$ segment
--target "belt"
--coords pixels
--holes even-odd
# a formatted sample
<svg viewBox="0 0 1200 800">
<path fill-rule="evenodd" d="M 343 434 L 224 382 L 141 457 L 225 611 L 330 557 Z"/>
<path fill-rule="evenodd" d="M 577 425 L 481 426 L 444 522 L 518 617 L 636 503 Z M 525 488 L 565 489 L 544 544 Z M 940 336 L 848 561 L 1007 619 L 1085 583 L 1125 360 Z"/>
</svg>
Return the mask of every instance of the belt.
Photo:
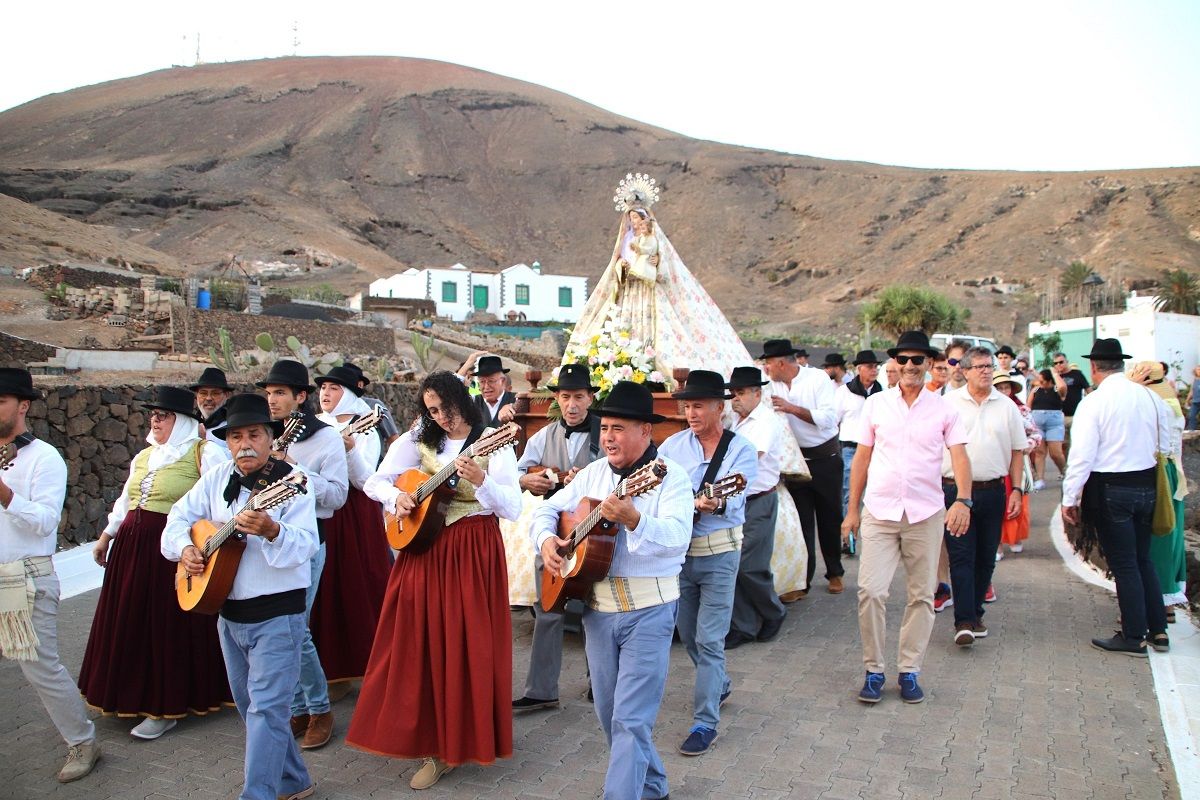
<svg viewBox="0 0 1200 800">
<path fill-rule="evenodd" d="M 810 448 L 802 447 L 800 448 L 804 458 L 811 460 L 819 458 L 833 457 L 839 455 L 839 443 L 836 436 L 823 443 Z"/>
<path fill-rule="evenodd" d="M 972 488 L 977 489 L 1002 488 L 1005 486 L 1005 478 L 1002 477 L 989 480 L 977 481 L 972 481 Z M 957 483 L 952 479 L 943 478 L 942 481 L 945 486 L 954 487 Z"/>
<path fill-rule="evenodd" d="M 750 495 L 747 498 L 747 502 L 759 499 L 774 493 L 777 489 L 773 488 L 768 490 Z"/>
<path fill-rule="evenodd" d="M 843 440 L 839 442 L 841 447 L 845 449 L 857 449 L 858 443 L 856 442 Z"/>
</svg>

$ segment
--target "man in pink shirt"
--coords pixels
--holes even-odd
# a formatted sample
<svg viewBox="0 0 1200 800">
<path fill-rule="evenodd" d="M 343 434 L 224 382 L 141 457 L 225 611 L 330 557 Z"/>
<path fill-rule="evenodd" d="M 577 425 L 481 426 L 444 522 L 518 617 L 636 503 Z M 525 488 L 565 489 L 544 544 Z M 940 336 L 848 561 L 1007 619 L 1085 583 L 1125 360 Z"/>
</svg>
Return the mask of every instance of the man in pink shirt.
<svg viewBox="0 0 1200 800">
<path fill-rule="evenodd" d="M 906 568 L 907 604 L 900 632 L 898 666 L 901 698 L 908 703 L 920 703 L 925 697 L 917 679 L 934 623 L 933 594 L 943 526 L 956 536 L 966 532 L 970 519 L 972 480 L 966 448 L 967 437 L 957 414 L 940 395 L 924 390 L 925 363 L 936 352 L 922 331 L 908 331 L 888 353 L 900 366 L 899 384 L 869 398 L 862 408 L 859 444 L 851 468 L 849 505 L 842 527 L 843 537 L 857 529 L 860 539 L 858 614 L 867 677 L 858 698 L 867 704 L 880 701 L 885 680 L 886 599 L 897 566 L 902 560 Z M 958 494 L 947 510 L 941 484 L 943 451 L 948 447 Z"/>
</svg>

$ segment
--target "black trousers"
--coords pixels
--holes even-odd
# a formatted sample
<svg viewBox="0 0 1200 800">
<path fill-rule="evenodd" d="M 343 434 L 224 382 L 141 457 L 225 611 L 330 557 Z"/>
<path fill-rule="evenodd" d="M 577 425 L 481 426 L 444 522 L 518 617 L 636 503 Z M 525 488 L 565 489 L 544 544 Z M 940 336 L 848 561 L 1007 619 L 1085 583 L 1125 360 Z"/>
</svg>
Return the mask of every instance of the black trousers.
<svg viewBox="0 0 1200 800">
<path fill-rule="evenodd" d="M 843 463 L 839 452 L 828 456 L 806 461 L 813 479 L 806 482 L 787 481 L 786 485 L 798 512 L 808 553 L 807 577 L 810 587 L 815 573 L 816 559 L 816 539 L 820 541 L 820 551 L 825 563 L 825 579 L 842 576 L 844 572 L 841 562 L 841 526 L 843 519 L 841 500 L 843 473 Z"/>
</svg>

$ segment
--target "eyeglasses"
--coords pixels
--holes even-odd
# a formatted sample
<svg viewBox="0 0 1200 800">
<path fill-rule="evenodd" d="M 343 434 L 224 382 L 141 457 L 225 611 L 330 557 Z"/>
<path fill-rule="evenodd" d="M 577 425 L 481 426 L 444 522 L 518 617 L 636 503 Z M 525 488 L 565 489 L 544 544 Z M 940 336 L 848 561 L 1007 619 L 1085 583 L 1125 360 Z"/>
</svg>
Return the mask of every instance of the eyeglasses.
<svg viewBox="0 0 1200 800">
<path fill-rule="evenodd" d="M 902 366 L 906 365 L 910 362 L 917 366 L 923 365 L 927 357 L 923 355 L 912 356 L 898 355 L 893 358 L 898 364 Z"/>
<path fill-rule="evenodd" d="M 958 365 L 961 360 L 956 358 L 948 358 L 947 363 L 950 367 L 954 367 Z"/>
<path fill-rule="evenodd" d="M 150 419 L 153 421 L 163 421 L 174 418 L 175 414 L 172 412 L 160 410 L 152 410 L 149 415 Z"/>
<path fill-rule="evenodd" d="M 976 365 L 964 367 L 965 370 L 973 369 L 983 371 L 994 371 L 994 365 L 990 364 L 980 364 Z"/>
</svg>

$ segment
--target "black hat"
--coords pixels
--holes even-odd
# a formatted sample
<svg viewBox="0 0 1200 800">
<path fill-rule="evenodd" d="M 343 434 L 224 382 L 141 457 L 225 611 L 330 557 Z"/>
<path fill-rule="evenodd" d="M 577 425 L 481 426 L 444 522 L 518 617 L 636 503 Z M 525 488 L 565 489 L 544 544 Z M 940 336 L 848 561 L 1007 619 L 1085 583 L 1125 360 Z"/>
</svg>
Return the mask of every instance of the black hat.
<svg viewBox="0 0 1200 800">
<path fill-rule="evenodd" d="M 681 390 L 673 393 L 672 397 L 680 400 L 695 399 L 730 399 L 732 395 L 726 394 L 723 376 L 716 372 L 705 370 L 691 370 L 684 386 Z"/>
<path fill-rule="evenodd" d="M 547 388 L 552 392 L 563 390 L 586 390 L 594 392 L 599 388 L 591 384 L 591 374 L 586 364 L 565 364 L 560 368 L 556 383 L 547 384 Z"/>
<path fill-rule="evenodd" d="M 792 355 L 807 357 L 807 352 L 803 349 L 794 349 L 789 339 L 773 339 L 764 341 L 762 358 L 767 358 Z"/>
<path fill-rule="evenodd" d="M 895 357 L 900 352 L 904 350 L 917 350 L 932 356 L 937 354 L 941 351 L 931 346 L 927 335 L 922 330 L 913 330 L 902 333 L 896 346 L 887 350 L 887 354 L 891 357 Z"/>
<path fill-rule="evenodd" d="M 362 382 L 364 387 L 370 384 L 371 382 L 364 372 L 361 367 L 351 362 L 344 362 L 342 366 L 353 371 L 357 374 L 357 379 Z"/>
<path fill-rule="evenodd" d="M 225 404 L 227 425 L 212 431 L 212 435 L 223 440 L 227 437 L 228 432 L 234 428 L 260 424 L 268 425 L 276 438 L 282 434 L 285 422 L 272 420 L 266 398 L 256 394 L 244 393 L 235 395 Z"/>
<path fill-rule="evenodd" d="M 1082 357 L 1091 360 L 1121 360 L 1130 359 L 1131 356 L 1123 353 L 1121 344 L 1117 338 L 1102 338 L 1094 341 L 1091 353 Z"/>
<path fill-rule="evenodd" d="M 598 410 L 599 417 L 614 417 L 654 423 L 665 421 L 666 417 L 653 412 L 654 397 L 646 385 L 627 381 L 619 381 L 613 387 Z"/>
<path fill-rule="evenodd" d="M 474 376 L 481 377 L 497 373 L 507 373 L 511 370 L 503 368 L 500 356 L 488 355 L 490 356 L 481 356 L 477 361 Z"/>
<path fill-rule="evenodd" d="M 317 388 L 309 383 L 309 374 L 307 368 L 299 362 L 287 359 L 277 360 L 265 378 L 255 384 L 260 388 L 264 388 L 270 385 L 282 385 L 305 391 L 311 394 Z"/>
<path fill-rule="evenodd" d="M 860 350 L 852 363 L 855 366 L 866 364 L 872 364 L 879 365 L 881 361 L 873 350 Z"/>
<path fill-rule="evenodd" d="M 846 362 L 844 356 L 839 353 L 832 352 L 826 355 L 822 368 L 834 366 L 841 367 L 846 367 Z"/>
<path fill-rule="evenodd" d="M 36 400 L 42 397 L 41 393 L 33 388 L 31 375 L 28 370 L 21 368 L 0 368 L 0 395 L 10 395 L 22 399 Z"/>
<path fill-rule="evenodd" d="M 1011 356 L 1015 358 L 1016 354 L 1013 350 L 1009 345 L 1003 345 L 996 351 L 995 355 L 1007 355 Z"/>
<path fill-rule="evenodd" d="M 223 370 L 216 367 L 210 367 L 204 369 L 199 379 L 192 385 L 187 388 L 194 392 L 201 388 L 216 388 L 228 391 L 235 391 L 234 387 L 228 384 L 226 375 Z"/>
<path fill-rule="evenodd" d="M 353 392 L 357 396 L 361 397 L 364 390 L 357 385 L 361 373 L 344 365 L 331 368 L 326 374 L 315 378 L 314 382 L 319 386 L 327 382 L 334 382 Z"/>
<path fill-rule="evenodd" d="M 149 409 L 157 409 L 169 411 L 192 418 L 200 422 L 204 421 L 202 415 L 195 408 L 195 395 L 191 390 L 172 386 L 161 386 L 156 389 L 154 400 L 144 406 Z"/>
<path fill-rule="evenodd" d="M 762 372 L 758 367 L 750 366 L 734 367 L 729 383 L 724 384 L 727 389 L 732 389 L 752 387 L 760 387 L 765 385 L 769 382 L 762 379 Z"/>
</svg>

